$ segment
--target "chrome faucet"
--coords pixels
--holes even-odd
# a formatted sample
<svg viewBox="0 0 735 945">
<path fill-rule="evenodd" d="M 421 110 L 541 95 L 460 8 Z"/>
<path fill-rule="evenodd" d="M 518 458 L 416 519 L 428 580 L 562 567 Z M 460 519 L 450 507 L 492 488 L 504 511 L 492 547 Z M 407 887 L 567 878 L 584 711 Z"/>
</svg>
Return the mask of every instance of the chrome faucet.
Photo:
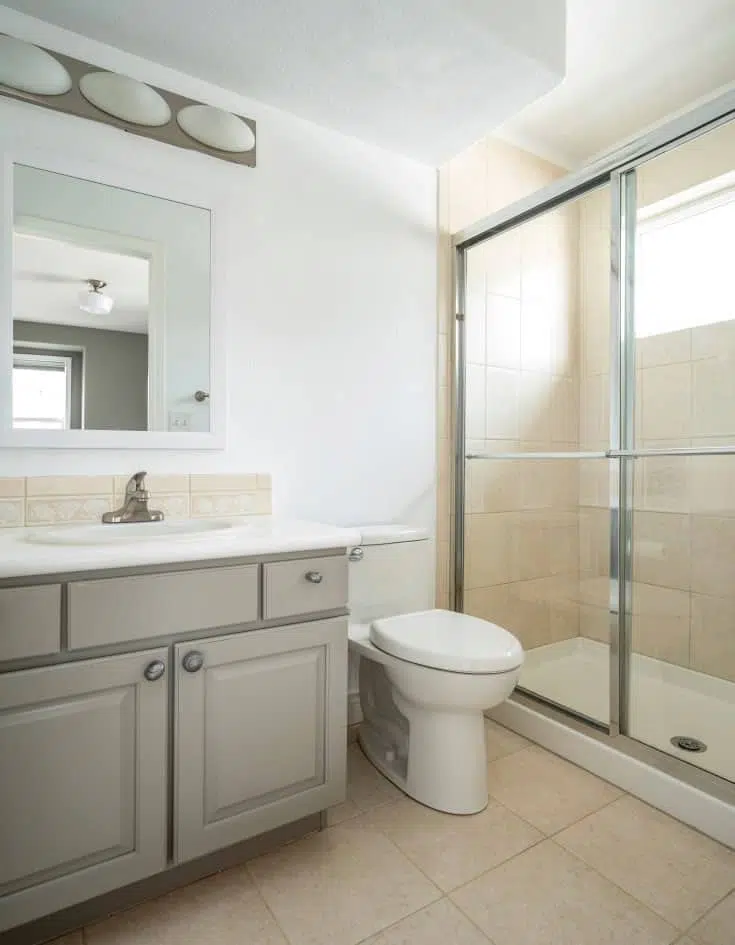
<svg viewBox="0 0 735 945">
<path fill-rule="evenodd" d="M 159 510 L 149 510 L 148 503 L 151 494 L 145 487 L 146 471 L 141 471 L 134 474 L 126 483 L 125 500 L 121 507 L 111 512 L 102 513 L 102 523 L 109 524 L 136 523 L 162 521 L 165 514 Z"/>
</svg>

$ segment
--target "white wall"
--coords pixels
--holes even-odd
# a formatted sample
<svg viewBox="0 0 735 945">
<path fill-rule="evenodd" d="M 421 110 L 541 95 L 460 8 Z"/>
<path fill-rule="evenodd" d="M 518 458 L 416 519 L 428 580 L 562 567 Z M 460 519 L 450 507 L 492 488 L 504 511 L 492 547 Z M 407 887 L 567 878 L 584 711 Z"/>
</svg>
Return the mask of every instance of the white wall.
<svg viewBox="0 0 735 945">
<path fill-rule="evenodd" d="M 273 473 L 275 512 L 339 521 L 402 519 L 432 525 L 435 489 L 434 414 L 436 243 L 436 171 L 342 136 L 157 65 L 0 7 L 0 30 L 254 118 L 258 121 L 258 168 L 247 169 L 142 139 L 82 119 L 50 113 L 34 106 L 0 100 L 0 127 L 26 146 L 61 149 L 65 152 L 223 188 L 230 204 L 229 227 L 217 265 L 229 273 L 224 301 L 227 312 L 228 442 L 224 452 L 0 450 L 0 476 L 116 472 L 145 468 L 151 471 L 260 471 Z"/>
</svg>

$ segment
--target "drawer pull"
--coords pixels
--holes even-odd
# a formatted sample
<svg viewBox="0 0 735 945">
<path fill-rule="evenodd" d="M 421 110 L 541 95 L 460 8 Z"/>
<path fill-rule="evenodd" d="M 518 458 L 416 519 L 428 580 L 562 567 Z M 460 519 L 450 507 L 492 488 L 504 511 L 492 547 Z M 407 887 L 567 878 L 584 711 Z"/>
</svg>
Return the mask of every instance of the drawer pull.
<svg viewBox="0 0 735 945">
<path fill-rule="evenodd" d="M 309 582 L 313 584 L 320 584 L 323 580 L 323 575 L 318 571 L 308 571 L 305 575 L 305 579 Z"/>
<path fill-rule="evenodd" d="M 184 670 L 190 673 L 198 672 L 202 667 L 204 663 L 204 655 L 200 652 L 195 650 L 187 653 L 182 660 L 182 665 Z"/>
<path fill-rule="evenodd" d="M 160 660 L 153 660 L 145 667 L 143 675 L 144 675 L 145 679 L 152 682 L 161 679 L 165 673 L 165 663 Z"/>
</svg>

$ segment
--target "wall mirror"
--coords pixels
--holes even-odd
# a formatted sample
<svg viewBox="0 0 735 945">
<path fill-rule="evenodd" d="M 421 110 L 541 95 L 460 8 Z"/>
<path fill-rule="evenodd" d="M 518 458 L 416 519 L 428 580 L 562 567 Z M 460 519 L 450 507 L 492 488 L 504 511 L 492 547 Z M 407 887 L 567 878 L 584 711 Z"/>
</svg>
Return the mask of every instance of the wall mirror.
<svg viewBox="0 0 735 945">
<path fill-rule="evenodd" d="M 0 356 L 2 391 L 2 444 L 29 446 L 156 447 L 216 447 L 221 445 L 215 407 L 213 343 L 213 208 L 14 159 L 6 162 L 2 251 L 3 332 Z"/>
</svg>

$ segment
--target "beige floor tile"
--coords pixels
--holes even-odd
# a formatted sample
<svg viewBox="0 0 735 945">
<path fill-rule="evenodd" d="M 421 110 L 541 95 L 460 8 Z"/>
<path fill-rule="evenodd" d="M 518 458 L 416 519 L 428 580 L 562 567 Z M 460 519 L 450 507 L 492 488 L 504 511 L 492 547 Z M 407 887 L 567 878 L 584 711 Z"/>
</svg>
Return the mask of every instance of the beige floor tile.
<svg viewBox="0 0 735 945">
<path fill-rule="evenodd" d="M 659 811 L 630 796 L 626 796 L 558 835 L 557 840 L 565 847 L 683 931 L 735 887 L 735 853 Z"/>
<path fill-rule="evenodd" d="M 609 803 L 621 794 L 620 790 L 576 766 L 538 747 L 533 747 L 490 762 L 488 769 L 490 794 L 507 807 L 545 833 L 554 833 Z"/>
<path fill-rule="evenodd" d="M 523 737 L 491 720 L 486 719 L 485 724 L 487 753 L 488 761 L 492 761 L 497 758 L 502 757 L 528 747 L 531 743 Z"/>
<path fill-rule="evenodd" d="M 399 922 L 390 928 L 364 941 L 361 945 L 488 945 L 489 940 L 456 906 L 447 899 L 443 899 Z"/>
<path fill-rule="evenodd" d="M 551 841 L 547 840 L 453 893 L 451 898 L 490 938 L 495 945 L 632 945 L 667 945 L 677 937 L 677 931 L 648 909 Z"/>
<path fill-rule="evenodd" d="M 352 945 L 380 931 L 440 898 L 440 892 L 383 834 L 369 826 L 361 816 L 292 844 L 274 853 L 251 861 L 248 867 L 268 905 L 293 945 Z"/>
<path fill-rule="evenodd" d="M 689 936 L 693 941 L 702 945 L 735 945 L 735 891 L 718 904 L 689 930 Z"/>
<path fill-rule="evenodd" d="M 471 816 L 457 816 L 436 812 L 407 798 L 378 808 L 366 816 L 369 822 L 381 830 L 435 883 L 445 892 L 460 886 L 520 852 L 543 838 L 541 833 L 502 806 L 493 801 L 484 812 Z"/>
<path fill-rule="evenodd" d="M 697 945 L 690 937 L 686 936 L 682 936 L 681 938 L 677 939 L 673 945 Z"/>
<path fill-rule="evenodd" d="M 361 810 L 365 811 L 384 803 L 404 797 L 403 793 L 377 770 L 367 759 L 358 745 L 354 744 L 349 746 L 347 754 L 347 800 L 351 802 Z"/>
<path fill-rule="evenodd" d="M 347 800 L 342 803 L 329 808 L 327 812 L 327 821 L 329 826 L 335 826 L 358 815 L 362 812 L 352 800 Z"/>
<path fill-rule="evenodd" d="M 245 869 L 241 867 L 223 872 L 126 911 L 85 929 L 85 945 L 201 945 L 206 942 L 222 945 L 289 945 Z"/>
</svg>

